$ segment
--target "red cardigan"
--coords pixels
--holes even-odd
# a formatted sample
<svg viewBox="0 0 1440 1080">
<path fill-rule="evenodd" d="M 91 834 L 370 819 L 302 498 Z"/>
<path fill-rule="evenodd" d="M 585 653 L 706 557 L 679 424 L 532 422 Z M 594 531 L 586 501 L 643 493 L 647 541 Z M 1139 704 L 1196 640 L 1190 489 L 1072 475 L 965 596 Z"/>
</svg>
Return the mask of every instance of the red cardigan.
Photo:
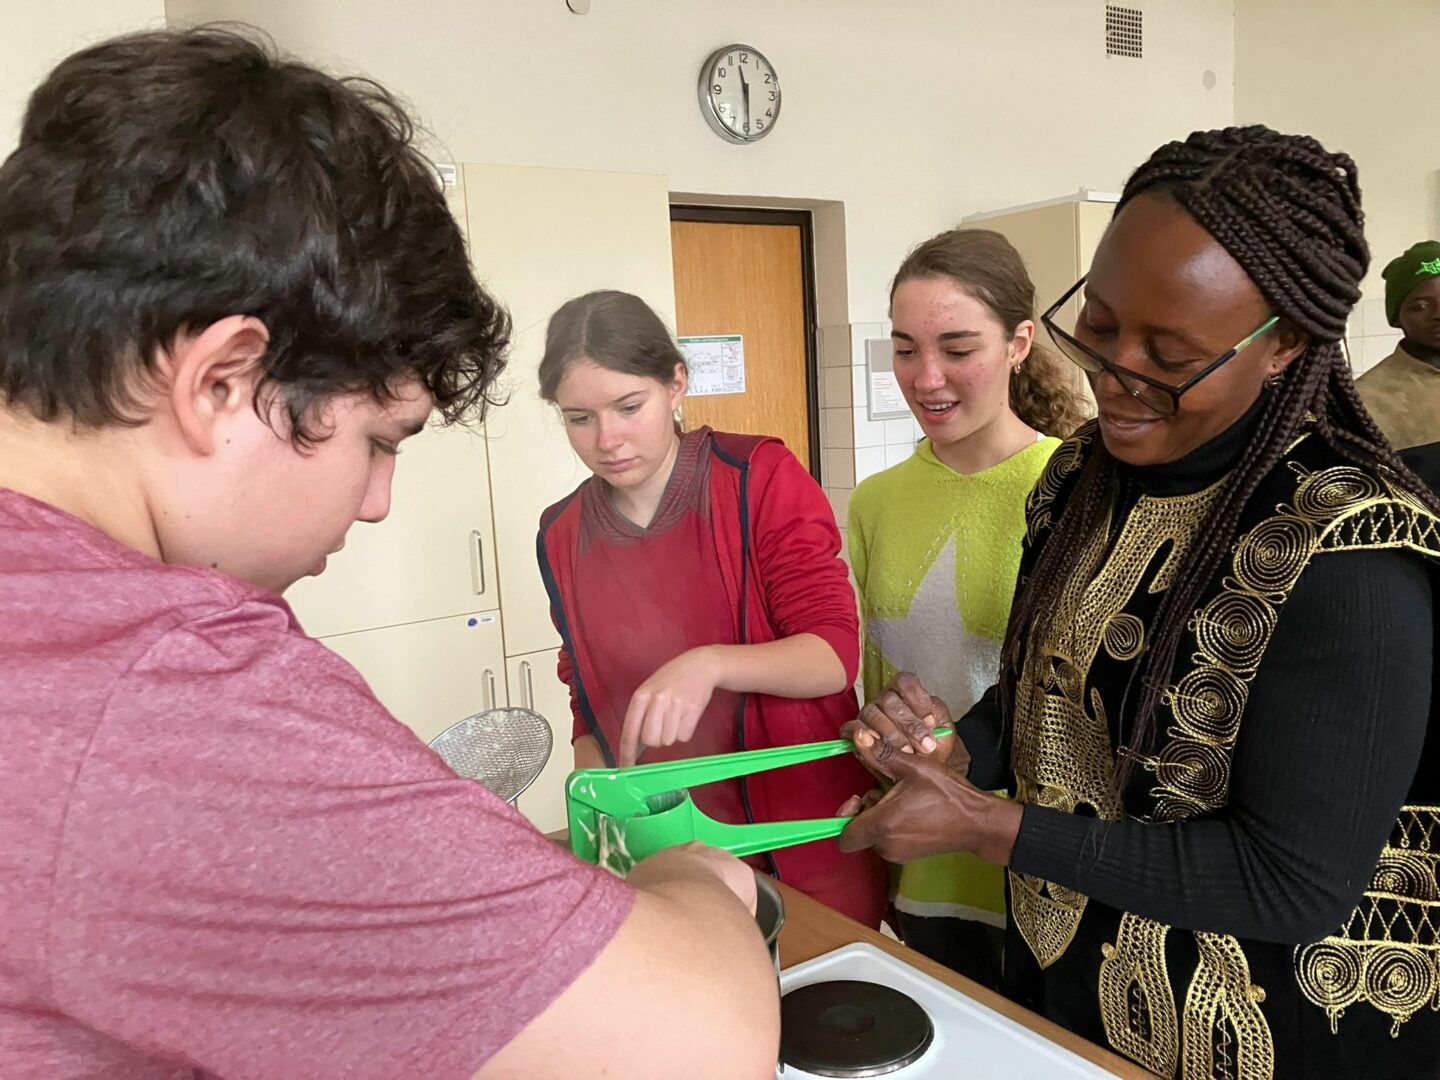
<svg viewBox="0 0 1440 1080">
<path fill-rule="evenodd" d="M 819 486 L 778 439 L 714 432 L 711 441 L 709 496 L 714 540 L 724 583 L 736 621 L 736 641 L 743 644 L 762 643 L 807 632 L 827 640 L 843 664 L 848 685 L 854 684 L 859 664 L 858 613 L 847 570 L 839 556 L 840 538 L 831 507 Z M 570 688 L 576 735 L 594 734 L 608 763 L 614 764 L 614 753 L 599 729 L 587 694 L 589 657 L 576 654 L 570 627 L 574 618 L 574 572 L 582 487 L 543 513 L 537 543 L 538 562 L 550 597 L 552 619 L 563 640 L 558 675 Z M 748 819 L 765 821 L 830 816 L 847 797 L 869 790 L 874 784 L 856 760 L 845 756 L 755 775 L 741 784 Z M 839 727 L 857 714 L 857 701 L 853 689 L 819 698 L 798 700 L 759 694 L 746 695 L 737 734 L 738 749 L 755 749 L 837 738 Z M 777 876 L 800 883 L 812 875 L 836 871 L 847 858 L 828 840 L 776 852 L 772 860 Z"/>
</svg>

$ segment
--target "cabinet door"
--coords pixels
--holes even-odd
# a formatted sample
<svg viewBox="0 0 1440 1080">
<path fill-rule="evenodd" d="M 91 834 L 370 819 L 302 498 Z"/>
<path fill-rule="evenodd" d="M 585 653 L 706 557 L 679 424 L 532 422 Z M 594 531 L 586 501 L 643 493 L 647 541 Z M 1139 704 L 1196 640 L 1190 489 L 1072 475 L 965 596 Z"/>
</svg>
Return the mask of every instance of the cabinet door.
<svg viewBox="0 0 1440 1080">
<path fill-rule="evenodd" d="M 390 514 L 379 524 L 358 523 L 350 530 L 344 550 L 332 557 L 323 575 L 298 582 L 285 594 L 303 627 L 317 638 L 498 608 L 499 604 L 492 525 L 486 439 L 476 431 L 454 427 L 427 429 L 404 443 L 396 466 Z"/>
<path fill-rule="evenodd" d="M 464 171 L 469 234 L 477 275 L 509 307 L 515 323 L 514 343 L 504 381 L 508 402 L 492 414 L 486 426 L 496 518 L 496 540 L 507 654 L 514 656 L 557 647 L 560 641 L 550 622 L 548 600 L 536 562 L 535 539 L 541 511 L 571 492 L 589 474 L 571 451 L 556 411 L 540 399 L 537 374 L 548 319 L 562 302 L 595 289 L 613 288 L 641 295 L 673 328 L 674 296 L 667 186 L 663 176 L 466 164 Z"/>
<path fill-rule="evenodd" d="M 545 769 L 530 788 L 517 800 L 517 806 L 539 830 L 549 832 L 565 828 L 564 783 L 573 768 L 573 752 L 571 746 L 572 717 L 569 690 L 556 674 L 558 648 L 507 658 L 507 679 L 510 690 L 511 704 L 529 708 L 541 714 L 549 721 L 554 739 L 551 757 Z"/>
<path fill-rule="evenodd" d="M 351 663 L 367 681 L 379 700 L 427 743 L 448 726 L 475 713 L 508 703 L 500 617 L 497 612 L 487 612 L 338 635 L 322 639 L 327 646 Z"/>
</svg>

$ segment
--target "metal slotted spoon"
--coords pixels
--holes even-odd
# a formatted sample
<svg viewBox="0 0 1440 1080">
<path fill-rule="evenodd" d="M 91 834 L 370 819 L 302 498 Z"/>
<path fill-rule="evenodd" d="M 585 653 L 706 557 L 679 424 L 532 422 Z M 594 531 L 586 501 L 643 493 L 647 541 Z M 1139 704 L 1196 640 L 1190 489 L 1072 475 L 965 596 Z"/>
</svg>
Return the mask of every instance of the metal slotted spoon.
<svg viewBox="0 0 1440 1080">
<path fill-rule="evenodd" d="M 508 707 L 488 710 L 468 717 L 450 726 L 428 743 L 459 776 L 477 781 L 508 802 L 513 803 L 541 773 L 552 753 L 553 737 L 550 725 L 542 715 L 526 708 Z"/>
</svg>

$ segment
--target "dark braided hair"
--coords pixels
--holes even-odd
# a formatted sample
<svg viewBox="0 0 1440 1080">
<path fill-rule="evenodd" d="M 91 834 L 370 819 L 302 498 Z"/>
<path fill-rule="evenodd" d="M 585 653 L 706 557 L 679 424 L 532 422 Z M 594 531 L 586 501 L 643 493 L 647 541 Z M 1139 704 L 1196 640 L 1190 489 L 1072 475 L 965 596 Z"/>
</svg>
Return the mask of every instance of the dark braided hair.
<svg viewBox="0 0 1440 1080">
<path fill-rule="evenodd" d="M 1154 747 L 1157 709 L 1173 670 L 1180 638 L 1205 589 L 1236 541 L 1241 511 L 1313 415 L 1316 432 L 1345 459 L 1361 466 L 1378 464 L 1390 470 L 1396 483 L 1440 515 L 1440 499 L 1402 463 L 1361 402 L 1340 342 L 1369 262 L 1355 163 L 1347 154 L 1330 154 L 1311 136 L 1283 135 L 1261 125 L 1196 133 L 1159 149 L 1128 180 L 1115 213 L 1139 195 L 1162 194 L 1175 200 L 1236 259 L 1279 315 L 1309 335 L 1309 343 L 1268 396 L 1256 432 L 1181 563 L 1157 611 L 1146 653 L 1136 664 L 1141 693 L 1115 781 L 1115 793 L 1122 791 L 1135 761 Z M 1116 461 L 1101 444 L 1096 446 L 1016 605 L 1003 647 L 1008 669 L 1000 681 L 1008 718 L 1024 653 L 1039 639 L 1083 548 L 1103 525 L 1116 487 Z"/>
</svg>

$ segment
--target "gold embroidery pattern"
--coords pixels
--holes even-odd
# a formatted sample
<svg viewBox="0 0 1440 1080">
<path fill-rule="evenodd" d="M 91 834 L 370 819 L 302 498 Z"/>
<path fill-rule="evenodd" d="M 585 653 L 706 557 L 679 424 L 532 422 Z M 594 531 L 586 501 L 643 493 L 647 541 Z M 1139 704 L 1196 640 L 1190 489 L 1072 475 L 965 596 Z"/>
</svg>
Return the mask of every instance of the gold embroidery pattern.
<svg viewBox="0 0 1440 1080">
<path fill-rule="evenodd" d="M 1248 531 L 1236 545 L 1222 591 L 1199 610 L 1188 626 L 1198 640 L 1194 667 L 1162 696 L 1175 721 L 1163 750 L 1143 762 L 1156 776 L 1151 820 L 1170 822 L 1213 811 L 1227 802 L 1230 777 L 1230 760 L 1248 696 L 1248 688 L 1277 624 L 1278 610 L 1316 551 L 1407 547 L 1440 554 L 1440 524 L 1420 503 L 1385 479 L 1348 465 L 1311 472 L 1292 464 L 1298 482 L 1292 504 Z"/>
<path fill-rule="evenodd" d="M 1236 546 L 1222 590 L 1192 617 L 1196 666 L 1168 688 L 1163 699 L 1173 719 L 1165 746 L 1143 764 L 1155 774 L 1151 820 L 1174 821 L 1213 811 L 1228 801 L 1230 761 L 1252 681 L 1278 622 L 1278 610 L 1316 552 L 1403 546 L 1440 556 L 1440 524 L 1421 504 L 1383 478 L 1348 466 L 1311 472 L 1291 463 L 1298 484 L 1291 503 L 1247 532 Z M 1145 626 L 1122 611 L 1158 553 L 1168 550 L 1148 589 L 1165 590 L 1220 485 L 1196 495 L 1137 503 L 1103 567 L 1105 529 L 1080 556 L 1044 642 L 1031 641 L 1016 689 L 1014 760 L 1018 799 L 1072 812 L 1086 805 L 1102 820 L 1117 820 L 1125 812 L 1109 795 L 1114 760 L 1104 703 L 1097 692 L 1084 693 L 1088 672 L 1101 646 L 1114 660 L 1134 659 L 1145 649 Z M 1173 1076 L 1179 1057 L 1183 1078 L 1261 1078 L 1274 1074 L 1274 1042 L 1260 1007 L 1266 992 L 1251 982 L 1245 950 L 1232 936 L 1196 932 L 1198 959 L 1185 1000 L 1183 1026 L 1176 1012 L 1164 949 L 1168 927 L 1126 912 L 1114 944 L 1105 944 L 1098 993 L 1107 1038 L 1114 1047 L 1153 1071 Z M 1440 882 L 1430 838 L 1440 824 L 1440 808 L 1412 808 L 1376 872 L 1373 888 L 1341 934 L 1295 951 L 1297 977 L 1308 998 L 1329 1011 L 1333 1030 L 1346 1007 L 1363 1000 L 1391 1014 L 1397 1027 L 1426 1004 L 1440 1011 Z M 1020 933 L 1043 969 L 1063 955 L 1078 930 L 1088 898 L 1052 883 L 1011 873 L 1012 913 Z M 1070 457 L 1055 460 L 1027 504 L 1031 540 L 1050 524 L 1049 509 L 1062 480 L 1083 461 L 1078 444 Z"/>
<path fill-rule="evenodd" d="M 1185 999 L 1183 1080 L 1242 1080 L 1274 1076 L 1274 1046 L 1269 1027 L 1259 1007 L 1266 997 L 1262 988 L 1250 982 L 1249 966 L 1244 951 L 1235 937 L 1197 931 L 1194 936 L 1200 956 Z"/>
<path fill-rule="evenodd" d="M 1033 544 L 1040 532 L 1051 525 L 1050 510 L 1066 478 L 1082 466 L 1084 458 L 1084 450 L 1093 437 L 1093 427 L 1081 431 L 1062 443 L 1052 455 L 1035 486 L 1028 495 L 1026 504 L 1027 526 L 1027 540 Z"/>
<path fill-rule="evenodd" d="M 1152 1072 L 1165 1076 L 1175 1075 L 1180 1046 L 1177 1011 L 1163 947 L 1170 928 L 1155 921 L 1127 913 L 1123 915 L 1115 943 L 1102 945 L 1103 960 L 1099 972 L 1099 1003 L 1106 1036 L 1111 1045 Z"/>
<path fill-rule="evenodd" d="M 1348 1007 L 1362 1001 L 1392 1017 L 1391 1037 L 1398 1036 L 1401 1026 L 1425 1005 L 1440 1011 L 1440 806 L 1403 806 L 1389 843 L 1383 849 L 1368 890 L 1344 927 L 1336 934 L 1295 950 L 1294 961 L 1297 983 L 1307 999 L 1327 1012 L 1332 1033 L 1338 1033 L 1339 1022 Z"/>
<path fill-rule="evenodd" d="M 1160 499 L 1142 497 L 1131 511 L 1107 559 L 1105 554 L 1109 528 L 1101 528 L 1086 546 L 1062 592 L 1045 640 L 1031 643 L 1017 687 L 1013 760 L 1018 800 L 1072 812 L 1087 806 L 1102 820 L 1119 820 L 1123 811 L 1110 789 L 1114 773 L 1114 754 L 1104 702 L 1095 691 L 1086 700 L 1085 681 L 1101 646 L 1113 653 L 1143 649 L 1143 624 L 1121 610 L 1139 588 L 1158 591 L 1167 586 L 1222 486 L 1218 484 L 1193 495 Z M 1042 968 L 1052 965 L 1071 944 L 1082 917 L 1087 897 L 1038 878 L 1010 873 L 1011 901 L 1016 927 Z M 1163 560 L 1147 586 L 1146 577 L 1159 556 Z"/>
</svg>

